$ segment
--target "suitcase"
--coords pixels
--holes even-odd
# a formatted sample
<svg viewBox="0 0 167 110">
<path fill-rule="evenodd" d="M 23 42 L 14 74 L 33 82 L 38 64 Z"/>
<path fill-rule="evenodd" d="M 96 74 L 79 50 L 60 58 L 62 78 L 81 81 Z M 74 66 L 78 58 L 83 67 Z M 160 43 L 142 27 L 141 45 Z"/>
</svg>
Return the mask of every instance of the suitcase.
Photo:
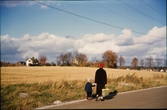
<svg viewBox="0 0 167 110">
<path fill-rule="evenodd" d="M 108 95 L 109 95 L 109 89 L 108 88 L 104 88 L 103 90 L 102 88 L 102 96 L 104 97 Z"/>
</svg>

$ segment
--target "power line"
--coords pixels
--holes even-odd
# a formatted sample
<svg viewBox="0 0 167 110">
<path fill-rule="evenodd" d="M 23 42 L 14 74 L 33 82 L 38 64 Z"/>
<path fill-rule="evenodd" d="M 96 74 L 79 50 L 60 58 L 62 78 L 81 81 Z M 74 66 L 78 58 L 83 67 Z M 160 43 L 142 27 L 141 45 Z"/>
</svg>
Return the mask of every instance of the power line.
<svg viewBox="0 0 167 110">
<path fill-rule="evenodd" d="M 110 9 L 100 5 L 95 2 L 94 1 L 95 4 L 105 9 L 118 15 L 129 20 L 141 25 L 145 27 L 150 28 L 134 20 L 120 14 L 111 10 Z"/>
<path fill-rule="evenodd" d="M 160 0 L 157 1 L 155 0 L 156 2 L 165 8 L 167 8 L 159 2 Z M 166 4 L 166 3 L 165 2 L 165 4 Z"/>
<path fill-rule="evenodd" d="M 117 0 L 122 3 L 126 6 L 134 11 L 135 11 L 151 19 L 152 20 L 153 20 L 163 25 L 165 24 L 152 17 L 147 14 L 146 14 L 143 12 L 134 7 L 130 5 L 124 1 L 120 0 Z"/>
<path fill-rule="evenodd" d="M 154 8 L 145 2 L 141 0 L 139 0 L 148 6 L 162 15 L 165 16 L 165 15 Z"/>
<path fill-rule="evenodd" d="M 125 17 L 103 6 L 101 6 L 102 7 L 108 10 L 107 10 L 115 13 L 123 17 Z M 127 5 L 124 6 L 124 5 L 123 6 L 124 8 L 131 9 L 131 8 L 129 8 Z M 148 35 L 148 36 L 157 37 L 153 35 Z M 114 2 L 109 0 L 105 0 L 109 2 Z M 161 37 L 162 39 L 166 39 L 166 38 Z M 136 21 L 132 20 L 131 21 L 133 21 L 137 23 Z M 120 2 L 119 0 L 116 0 Z M 118 4 L 115 4 L 119 6 Z M 130 19 L 126 17 L 125 18 Z M 147 26 L 145 26 L 146 28 Z M 98 5 L 98 4 L 97 4 Z M 99 6 L 100 6 L 100 5 Z M 121 6 L 122 7 L 122 6 Z M 139 23 L 140 24 L 140 23 Z M 142 24 L 141 25 L 142 25 Z M 143 25 L 144 26 L 144 25 Z"/>
<path fill-rule="evenodd" d="M 65 10 L 54 7 L 40 2 L 32 0 L 33 1 L 39 4 L 44 5 L 51 8 L 56 9 L 56 10 L 64 12 L 78 17 L 92 21 L 105 25 L 113 27 L 120 29 L 122 29 L 122 30 L 125 28 L 117 26 L 110 24 L 100 21 L 86 17 L 81 15 L 70 12 Z M 146 35 L 146 33 L 139 32 L 137 31 L 131 30 L 132 32 L 137 33 L 142 35 Z M 150 36 L 156 37 L 157 36 L 151 35 L 147 35 Z M 163 37 L 162 39 L 164 39 Z"/>
<path fill-rule="evenodd" d="M 78 17 L 86 19 L 92 21 L 105 25 L 113 27 L 120 29 L 122 29 L 122 30 L 125 28 L 117 26 L 110 24 L 100 21 L 86 17 L 81 15 L 70 12 L 65 10 L 54 7 L 40 2 L 32 0 L 33 1 L 39 4 L 44 5 L 51 8 L 64 12 Z M 145 35 L 145 33 L 142 33 L 137 31 L 131 30 L 132 32 L 137 33 L 143 35 Z"/>
</svg>

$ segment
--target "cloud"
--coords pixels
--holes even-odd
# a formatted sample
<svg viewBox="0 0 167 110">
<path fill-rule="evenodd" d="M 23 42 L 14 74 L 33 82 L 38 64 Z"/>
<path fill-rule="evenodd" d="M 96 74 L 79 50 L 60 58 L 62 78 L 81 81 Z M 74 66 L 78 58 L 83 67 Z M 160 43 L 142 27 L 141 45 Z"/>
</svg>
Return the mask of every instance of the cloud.
<svg viewBox="0 0 167 110">
<path fill-rule="evenodd" d="M 10 7 L 23 6 L 30 6 L 34 4 L 36 2 L 28 1 L 16 1 L 12 0 L 14 1 L 10 0 L 12 1 L 1 1 L 1 6 Z"/>
<path fill-rule="evenodd" d="M 93 34 L 86 34 L 81 37 L 82 38 L 76 39 L 75 39 L 71 37 L 62 37 L 47 33 L 42 33 L 37 36 L 32 36 L 28 34 L 26 34 L 21 38 L 15 38 L 8 36 L 10 35 L 1 36 L 1 57 L 2 61 L 4 59 L 9 61 L 13 61 L 17 62 L 17 61 L 21 60 L 25 61 L 26 58 L 32 57 L 39 58 L 39 55 L 43 55 L 47 56 L 48 62 L 54 61 L 55 62 L 56 61 L 56 57 L 62 53 L 72 52 L 78 51 L 79 53 L 83 53 L 87 55 L 88 59 L 90 60 L 94 57 L 101 59 L 103 53 L 107 50 L 111 50 L 117 54 L 119 58 L 120 54 L 121 55 L 125 58 L 125 63 L 130 63 L 135 55 L 139 60 L 143 59 L 144 61 L 146 57 L 151 56 L 154 58 L 160 58 L 164 59 L 166 56 L 166 26 L 158 28 L 159 27 L 153 27 L 148 33 L 148 34 L 137 37 L 134 36 L 131 30 L 127 29 L 124 29 L 120 35 L 116 36 L 112 34 L 111 35 L 107 35 L 103 33 Z"/>
<path fill-rule="evenodd" d="M 113 41 L 117 43 L 116 44 L 120 46 L 127 45 L 133 45 L 134 43 L 134 38 L 133 40 L 134 36 L 132 35 L 132 31 L 128 29 L 125 29 L 121 32 L 123 33 L 116 38 L 115 37 L 115 41 Z"/>
<path fill-rule="evenodd" d="M 98 42 L 103 42 L 108 41 L 114 38 L 116 36 L 114 35 L 105 35 L 104 33 L 101 33 L 97 34 L 94 35 L 92 34 L 87 34 L 82 37 L 82 39 L 86 42 L 91 42 L 89 43 Z"/>
<path fill-rule="evenodd" d="M 149 31 L 147 35 L 144 35 L 138 38 L 135 38 L 135 43 L 141 43 L 150 44 L 154 44 L 155 45 L 156 44 L 161 45 L 160 42 L 166 39 L 166 26 L 159 28 L 155 26 L 156 27 L 151 28 L 153 29 Z M 162 44 L 164 44 L 163 42 Z"/>
<path fill-rule="evenodd" d="M 10 38 L 9 35 L 4 35 L 6 36 L 1 37 L 1 55 L 3 55 L 14 54 L 18 52 L 17 49 L 20 45 L 19 46 L 18 39 L 14 38 Z"/>
<path fill-rule="evenodd" d="M 7 1 L 1 1 L 1 4 L 0 5 L 3 6 L 12 8 L 13 7 L 24 6 L 28 7 L 29 6 L 33 6 L 31 5 L 37 4 L 35 0 L 33 1 L 20 1 L 22 0 L 18 1 L 11 0 Z M 39 2 L 50 5 L 51 4 L 55 4 L 55 2 L 53 1 L 48 1 L 50 0 L 46 1 L 48 0 L 44 1 L 36 1 Z M 40 3 L 40 9 L 47 9 L 49 8 L 45 5 L 41 5 Z M 62 5 L 58 2 L 57 4 L 56 2 L 57 6 L 58 6 Z"/>
<path fill-rule="evenodd" d="M 48 9 L 48 7 L 44 5 L 41 5 L 41 9 Z"/>
</svg>

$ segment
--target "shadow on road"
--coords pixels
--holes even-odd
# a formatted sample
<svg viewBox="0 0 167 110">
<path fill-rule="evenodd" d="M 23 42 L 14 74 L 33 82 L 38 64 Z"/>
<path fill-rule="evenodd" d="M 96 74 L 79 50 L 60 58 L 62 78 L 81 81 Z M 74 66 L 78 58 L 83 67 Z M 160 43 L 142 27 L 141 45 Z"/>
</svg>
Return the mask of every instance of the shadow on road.
<svg viewBox="0 0 167 110">
<path fill-rule="evenodd" d="M 117 90 L 114 90 L 114 92 L 110 92 L 109 95 L 105 96 L 104 99 L 106 100 L 114 98 L 114 96 L 118 95 L 117 94 Z"/>
<path fill-rule="evenodd" d="M 109 93 L 109 94 L 104 97 L 102 97 L 106 100 L 114 98 L 114 96 L 116 96 L 118 91 L 117 90 L 113 90 L 115 91 Z M 92 94 L 92 99 L 95 99 L 96 98 L 96 94 Z"/>
</svg>

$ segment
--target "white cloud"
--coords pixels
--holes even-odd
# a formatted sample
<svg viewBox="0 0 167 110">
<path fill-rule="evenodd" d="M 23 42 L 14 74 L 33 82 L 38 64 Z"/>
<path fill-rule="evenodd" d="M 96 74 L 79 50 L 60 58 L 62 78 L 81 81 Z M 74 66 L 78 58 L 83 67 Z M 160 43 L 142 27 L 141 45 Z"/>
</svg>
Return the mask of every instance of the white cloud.
<svg viewBox="0 0 167 110">
<path fill-rule="evenodd" d="M 9 1 L 1 1 L 1 6 L 11 7 L 22 6 L 30 6 L 34 4 L 36 2 L 28 1 L 16 1 L 12 0 L 14 1 L 11 0 Z"/>
<path fill-rule="evenodd" d="M 122 46 L 125 45 L 133 45 L 134 43 L 134 36 L 132 34 L 131 30 L 127 29 L 125 29 L 121 32 L 123 33 L 116 38 L 115 38 L 114 42 L 115 40 L 116 44 L 121 46 L 122 44 Z"/>
<path fill-rule="evenodd" d="M 48 0 L 44 1 L 40 1 L 36 0 L 38 1 L 36 2 L 35 0 L 33 1 L 20 1 L 22 0 L 18 1 L 12 0 L 14 1 L 10 0 L 8 1 L 1 1 L 1 6 L 9 7 L 13 8 L 11 7 L 23 6 L 27 6 L 25 7 L 31 6 L 35 4 L 38 4 L 36 3 L 38 2 L 43 3 L 48 5 L 56 3 L 53 1 L 48 1 L 50 0 L 46 1 Z M 45 5 L 41 5 L 40 3 L 40 8 L 43 9 L 47 9 L 49 8 Z M 60 3 L 57 3 L 57 6 L 60 6 Z"/>
<path fill-rule="evenodd" d="M 109 49 L 114 48 L 115 51 L 116 48 L 114 47 L 116 47 L 114 42 L 112 42 L 115 36 L 113 35 L 105 35 L 104 33 L 100 33 L 98 34 L 94 34 L 96 35 L 91 34 L 87 34 L 83 36 L 80 40 L 81 44 L 79 45 L 81 45 L 78 50 L 78 51 L 82 53 L 95 54 L 100 54 L 106 51 L 106 49 Z"/>
<path fill-rule="evenodd" d="M 44 5 L 41 5 L 41 9 L 48 9 L 48 7 Z"/>
<path fill-rule="evenodd" d="M 157 37 L 164 37 L 166 34 L 166 26 L 159 28 L 156 26 L 154 27 L 153 28 L 153 29 L 149 31 L 148 35 L 154 36 Z"/>
<path fill-rule="evenodd" d="M 144 35 L 138 38 L 135 38 L 135 43 L 148 43 L 146 44 L 150 43 L 149 44 L 157 43 L 161 45 L 162 44 L 158 43 L 166 39 L 166 26 L 160 28 L 156 27 L 153 27 L 153 29 L 149 31 L 147 35 Z"/>
<path fill-rule="evenodd" d="M 136 56 L 139 60 L 143 59 L 144 61 L 147 56 L 152 56 L 155 58 L 159 57 L 160 58 L 165 58 L 166 50 L 166 26 L 161 28 L 155 27 L 149 31 L 147 35 L 144 35 L 140 37 L 135 37 L 132 32 L 132 31 L 128 29 L 124 29 L 120 35 L 116 36 L 112 34 L 111 35 L 107 35 L 103 33 L 93 34 L 88 34 L 84 35 L 79 39 L 74 39 L 70 37 L 69 38 L 58 36 L 51 34 L 47 33 L 41 33 L 40 35 L 36 36 L 32 36 L 28 34 L 26 34 L 21 38 L 13 38 L 8 35 L 2 36 L 1 37 L 1 58 L 4 59 L 11 61 L 15 60 L 15 62 L 19 61 L 20 60 L 24 60 L 28 57 L 34 57 L 38 58 L 40 54 L 45 55 L 47 56 L 48 60 L 48 62 L 55 61 L 56 61 L 56 57 L 62 53 L 73 52 L 77 51 L 78 49 L 78 52 L 86 54 L 90 61 L 92 57 L 102 58 L 101 57 L 101 55 L 107 50 L 112 50 L 112 51 L 117 53 L 118 57 L 121 55 L 125 58 L 125 62 L 130 63 L 133 57 Z M 154 37 L 149 35 L 151 35 L 154 34 Z"/>
<path fill-rule="evenodd" d="M 29 34 L 25 34 L 22 39 L 23 41 L 27 41 L 31 40 L 31 36 Z"/>
<path fill-rule="evenodd" d="M 101 33 L 97 34 L 94 35 L 92 34 L 87 34 L 82 37 L 82 39 L 86 42 L 92 43 L 95 42 L 103 42 L 111 40 L 116 36 L 112 35 L 105 35 L 104 33 Z"/>
</svg>

